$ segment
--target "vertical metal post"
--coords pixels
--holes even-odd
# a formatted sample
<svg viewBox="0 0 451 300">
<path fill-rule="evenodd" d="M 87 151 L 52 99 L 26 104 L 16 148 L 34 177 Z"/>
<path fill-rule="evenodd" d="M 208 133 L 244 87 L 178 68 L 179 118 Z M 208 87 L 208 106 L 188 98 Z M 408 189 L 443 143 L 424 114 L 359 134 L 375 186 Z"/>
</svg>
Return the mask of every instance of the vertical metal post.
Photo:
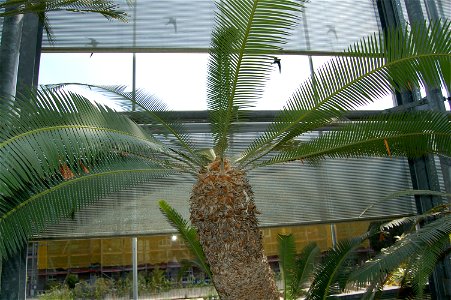
<svg viewBox="0 0 451 300">
<path fill-rule="evenodd" d="M 312 51 L 311 50 L 310 38 L 309 36 L 307 19 L 306 14 L 304 9 L 302 12 L 302 16 L 304 31 L 306 46 L 308 52 Z M 309 61 L 309 65 L 311 76 L 315 75 L 314 74 L 314 69 L 312 57 L 309 53 L 308 57 Z M 313 79 L 314 80 L 315 80 L 314 76 Z"/>
<path fill-rule="evenodd" d="M 3 18 L 3 24 L 0 49 L 0 97 L 4 98 L 0 102 L 1 105 L 6 99 L 11 100 L 15 96 L 16 92 L 17 79 L 20 53 L 20 48 L 22 33 L 23 19 L 24 15 L 20 14 L 18 15 L 8 16 Z M 14 8 L 6 8 L 6 10 L 15 9 Z"/>
<path fill-rule="evenodd" d="M 412 179 L 412 184 L 414 189 L 423 189 L 440 191 L 440 185 L 438 181 L 438 171 L 433 155 L 429 155 L 416 159 L 410 159 L 409 163 Z M 451 299 L 451 296 L 446 286 L 451 274 L 450 267 L 449 255 L 448 255 L 438 263 L 429 281 L 429 284 L 433 299 Z M 387 29 L 390 24 L 397 26 L 404 23 L 404 19 L 400 11 L 399 0 L 378 0 L 378 7 L 381 14 L 381 21 L 383 29 Z M 427 104 L 427 109 L 439 111 L 444 110 L 443 99 L 441 92 L 438 87 L 432 87 L 426 86 Z M 420 0 L 404 0 L 405 6 L 410 23 L 419 22 L 423 22 L 425 17 L 423 13 Z M 435 206 L 441 204 L 443 200 L 439 197 L 427 196 L 416 196 L 417 213 L 421 214 Z M 402 105 L 419 100 L 419 92 L 404 91 L 406 92 L 396 93 L 396 105 Z M 434 1 L 427 1 L 428 11 L 433 12 Z M 441 159 L 442 167 L 447 164 Z"/>
<path fill-rule="evenodd" d="M 331 223 L 330 226 L 331 234 L 332 246 L 335 248 L 337 245 L 337 241 L 338 243 L 337 238 L 336 227 L 335 223 Z"/>
<path fill-rule="evenodd" d="M 132 97 L 133 101 L 132 106 L 132 111 L 136 111 L 136 102 L 135 104 L 136 98 L 136 54 L 135 50 L 136 46 L 136 24 L 137 16 L 136 18 L 137 10 L 137 1 L 134 1 L 133 4 L 133 43 L 132 64 Z"/>
<path fill-rule="evenodd" d="M 138 299 L 138 275 L 137 256 L 137 237 L 133 237 L 132 240 L 132 260 L 133 280 L 133 299 L 136 300 Z"/>
<path fill-rule="evenodd" d="M 32 14 L 5 17 L 3 21 L 2 43 L 0 51 L 0 96 L 12 96 L 16 95 L 16 91 L 22 91 L 32 87 L 37 80 L 37 73 L 36 69 L 39 64 L 39 59 L 42 28 L 37 17 Z M 0 299 L 25 299 L 26 295 L 27 257 L 27 248 L 25 244 L 24 247 L 11 256 L 6 260 L 0 262 Z M 0 105 L 7 100 L 2 98 Z"/>
</svg>

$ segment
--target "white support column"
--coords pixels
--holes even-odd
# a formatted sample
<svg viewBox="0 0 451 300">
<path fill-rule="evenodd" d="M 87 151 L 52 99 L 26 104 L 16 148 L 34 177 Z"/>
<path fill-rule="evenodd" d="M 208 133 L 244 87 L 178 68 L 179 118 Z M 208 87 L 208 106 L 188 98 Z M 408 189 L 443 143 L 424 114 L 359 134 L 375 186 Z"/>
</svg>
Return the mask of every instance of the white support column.
<svg viewBox="0 0 451 300">
<path fill-rule="evenodd" d="M 137 237 L 133 237 L 132 240 L 132 259 L 133 279 L 133 299 L 136 300 L 138 299 L 138 275 L 137 256 Z"/>
</svg>

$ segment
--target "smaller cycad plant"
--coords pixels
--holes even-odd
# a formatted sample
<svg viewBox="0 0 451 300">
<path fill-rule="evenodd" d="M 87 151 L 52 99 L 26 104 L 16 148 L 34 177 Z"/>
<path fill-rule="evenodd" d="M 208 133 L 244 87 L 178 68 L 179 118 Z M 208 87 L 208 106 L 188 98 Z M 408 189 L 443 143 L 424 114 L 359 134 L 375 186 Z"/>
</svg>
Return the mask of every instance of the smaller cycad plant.
<svg viewBox="0 0 451 300">
<path fill-rule="evenodd" d="M 443 205 L 421 215 L 406 217 L 385 222 L 360 236 L 347 240 L 340 241 L 336 246 L 328 250 L 321 255 L 319 247 L 314 243 L 307 244 L 298 255 L 293 235 L 278 235 L 279 263 L 283 288 L 282 294 L 285 300 L 294 300 L 303 295 L 308 300 L 326 299 L 333 294 L 359 289 L 366 289 L 362 299 L 372 299 L 376 295 L 381 293 L 385 284 L 389 281 L 393 273 L 403 269 L 400 292 L 407 286 L 411 292 L 410 296 L 421 298 L 429 277 L 432 273 L 437 263 L 449 250 L 449 235 L 451 231 L 451 216 L 449 212 L 449 205 Z M 185 241 L 195 258 L 195 265 L 207 274 L 209 267 L 204 255 L 195 230 L 181 215 L 166 202 L 160 200 L 160 209 L 169 222 L 179 233 Z M 366 240 L 375 235 L 384 234 L 385 231 L 400 226 L 407 229 L 394 244 L 360 266 L 356 266 L 356 250 Z M 428 224 L 417 230 L 415 226 L 429 219 Z"/>
</svg>

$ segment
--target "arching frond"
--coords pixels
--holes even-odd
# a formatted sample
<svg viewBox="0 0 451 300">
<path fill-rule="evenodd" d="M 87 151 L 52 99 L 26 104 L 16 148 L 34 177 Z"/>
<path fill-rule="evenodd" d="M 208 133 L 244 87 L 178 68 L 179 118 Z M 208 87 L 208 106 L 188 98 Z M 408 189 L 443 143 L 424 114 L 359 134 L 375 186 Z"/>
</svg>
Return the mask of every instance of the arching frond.
<svg viewBox="0 0 451 300">
<path fill-rule="evenodd" d="M 293 286 L 293 295 L 299 295 L 303 287 L 307 284 L 309 279 L 311 279 L 314 268 L 314 264 L 316 259 L 320 253 L 320 249 L 315 242 L 311 242 L 304 247 L 299 255 L 297 259 L 296 266 L 296 282 Z"/>
<path fill-rule="evenodd" d="M 332 249 L 328 250 L 322 262 L 315 267 L 314 274 L 314 279 L 308 291 L 306 299 L 310 300 L 323 299 L 327 299 L 330 294 L 343 290 L 348 276 L 351 272 L 351 265 L 347 266 L 347 265 L 353 257 L 353 252 L 362 242 L 364 238 L 356 238 L 351 240 L 346 240 L 339 243 Z"/>
<path fill-rule="evenodd" d="M 419 111 L 391 114 L 381 114 L 359 121 L 351 123 L 325 133 L 316 138 L 287 149 L 283 150 L 272 158 L 255 165 L 266 165 L 296 160 L 315 160 L 327 157 L 404 156 L 412 158 L 431 153 L 451 155 L 451 124 L 447 113 L 427 111 Z"/>
<path fill-rule="evenodd" d="M 431 247 L 424 248 L 421 253 L 414 257 L 409 259 L 408 265 L 406 267 L 406 281 L 410 282 L 414 294 L 416 295 L 417 299 L 422 299 L 423 294 L 430 277 L 434 270 L 437 266 L 438 262 L 450 253 L 451 249 L 449 247 L 449 239 L 443 238 Z"/>
<path fill-rule="evenodd" d="M 451 24 L 449 20 L 441 23 L 433 23 L 427 27 L 423 24 L 416 24 L 409 32 L 399 29 L 391 31 L 384 36 L 383 33 L 364 39 L 346 52 L 344 56 L 335 58 L 326 64 L 311 78 L 300 86 L 277 117 L 274 123 L 270 125 L 264 134 L 248 147 L 240 159 L 242 167 L 262 157 L 301 134 L 321 127 L 342 116 L 343 112 L 371 102 L 391 93 L 394 88 L 405 89 L 426 85 L 436 86 L 441 84 L 440 77 L 437 73 L 437 66 L 440 65 L 443 74 L 449 74 L 451 67 Z"/>
<path fill-rule="evenodd" d="M 419 195 L 417 196 L 423 195 L 430 196 L 447 197 L 451 197 L 451 194 L 443 192 L 430 190 L 415 190 L 412 189 L 408 190 L 404 190 L 395 192 L 390 194 L 370 205 L 366 208 L 365 207 L 364 211 L 358 216 L 361 217 L 369 210 L 375 206 L 375 205 L 384 201 L 391 200 L 401 197 L 406 196 L 412 196 Z"/>
<path fill-rule="evenodd" d="M 349 280 L 353 285 L 360 286 L 364 286 L 368 283 L 377 281 L 402 263 L 411 260 L 421 264 L 418 267 L 418 281 L 419 283 L 425 275 L 426 270 L 432 271 L 435 263 L 445 250 L 444 245 L 449 242 L 449 235 L 451 232 L 451 216 L 448 214 L 427 224 L 418 230 L 406 235 L 400 240 L 392 246 L 388 248 L 374 259 L 368 262 L 362 267 L 358 269 L 350 275 Z"/>
<path fill-rule="evenodd" d="M 294 237 L 293 235 L 282 235 L 278 235 L 279 260 L 279 264 L 281 272 L 283 285 L 284 297 L 285 300 L 291 300 L 296 299 L 296 295 L 294 295 L 291 288 L 295 280 L 296 268 L 295 260 L 296 258 L 296 247 Z"/>
<path fill-rule="evenodd" d="M 104 95 L 108 97 L 112 103 L 122 107 L 129 111 L 133 108 L 139 112 L 139 123 L 151 126 L 155 131 L 163 136 L 163 138 L 171 151 L 189 161 L 193 164 L 193 168 L 201 167 L 208 163 L 200 154 L 191 141 L 182 122 L 181 122 L 169 111 L 164 103 L 155 96 L 141 89 L 136 90 L 134 94 L 132 91 L 126 91 L 126 86 L 101 86 L 79 83 L 62 83 L 45 86 L 46 88 L 59 90 L 72 86 L 83 86 Z"/>
<path fill-rule="evenodd" d="M 139 158 L 125 158 L 119 154 L 112 153 L 91 164 L 62 164 L 57 172 L 45 177 L 38 177 L 31 166 L 25 171 L 29 173 L 2 170 L 0 180 L 0 261 L 18 251 L 31 236 L 39 233 L 49 225 L 54 224 L 64 218 L 68 218 L 80 209 L 115 192 L 174 173 L 174 171 Z M 26 180 L 25 176 L 34 176 L 32 184 L 25 189 L 20 187 Z"/>
<path fill-rule="evenodd" d="M 93 104 L 85 98 L 73 93 L 57 92 L 45 90 L 31 93 L 21 98 L 1 112 L 2 118 L 0 137 L 0 259 L 15 252 L 33 234 L 39 232 L 45 225 L 54 223 L 73 212 L 112 192 L 177 172 L 192 172 L 191 165 L 172 153 L 167 147 L 127 118 L 105 107 Z"/>
<path fill-rule="evenodd" d="M 187 220 L 186 220 L 173 208 L 165 201 L 159 201 L 159 206 L 161 211 L 171 225 L 177 230 L 184 240 L 187 246 L 191 252 L 196 258 L 196 262 L 202 271 L 206 274 L 211 278 L 211 272 L 204 253 L 201 245 L 198 239 L 196 228 L 189 225 Z"/>
<path fill-rule="evenodd" d="M 299 255 L 296 254 L 296 249 L 294 236 L 290 234 L 290 235 L 278 235 L 279 255 L 279 263 L 282 274 L 282 278 L 284 294 L 284 300 L 297 299 L 300 294 L 302 288 L 312 276 L 312 272 L 314 267 L 314 261 L 320 252 L 320 250 L 316 243 L 310 243 L 304 247 Z"/>
<path fill-rule="evenodd" d="M 264 83 L 267 79 L 272 66 L 273 58 L 271 54 L 280 49 L 290 31 L 296 23 L 303 1 L 281 0 L 242 0 L 240 1 L 218 1 L 218 7 L 219 11 L 216 17 L 216 26 L 212 34 L 212 42 L 211 46 L 207 87 L 208 91 L 208 105 L 213 134 L 215 139 L 217 156 L 222 157 L 228 145 L 228 137 L 232 129 L 232 122 L 239 118 L 243 109 L 252 107 L 254 102 L 262 95 Z"/>
<path fill-rule="evenodd" d="M 187 169 L 190 165 L 171 153 L 170 149 L 150 134 L 145 132 L 137 125 L 126 117 L 108 108 L 98 105 L 94 105 L 87 99 L 74 93 L 56 92 L 48 90 L 28 93 L 25 97 L 19 98 L 11 109 L 6 108 L 2 113 L 3 129 L 0 135 L 0 149 L 3 153 L 3 161 L 14 161 L 17 157 L 35 157 L 40 161 L 54 161 L 48 164 L 52 166 L 76 157 L 94 158 L 102 153 L 114 151 L 126 153 L 148 158 L 163 164 L 172 161 L 183 163 Z"/>
</svg>

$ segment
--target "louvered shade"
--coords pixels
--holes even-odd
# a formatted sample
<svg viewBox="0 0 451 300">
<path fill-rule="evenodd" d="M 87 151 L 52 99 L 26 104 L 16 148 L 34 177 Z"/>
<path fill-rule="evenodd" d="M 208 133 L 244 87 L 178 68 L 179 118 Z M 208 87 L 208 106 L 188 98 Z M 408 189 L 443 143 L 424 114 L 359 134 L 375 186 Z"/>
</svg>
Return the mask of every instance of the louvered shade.
<svg viewBox="0 0 451 300">
<path fill-rule="evenodd" d="M 316 163 L 296 162 L 254 170 L 249 173 L 250 182 L 253 187 L 261 226 L 279 226 L 334 222 L 388 217 L 412 214 L 416 211 L 413 197 L 404 197 L 377 203 L 384 197 L 392 193 L 412 187 L 407 160 L 394 158 L 364 158 L 360 159 L 326 159 Z M 162 199 L 167 201 L 188 219 L 189 197 L 195 178 L 187 175 L 180 175 L 175 177 L 156 180 L 147 184 L 111 195 L 91 206 L 76 213 L 73 219 L 64 220 L 60 224 L 48 227 L 38 238 L 43 239 L 54 238 L 118 236 L 123 235 L 143 235 L 173 232 L 173 228 L 168 223 L 158 209 L 158 201 Z M 229 156 L 234 156 L 254 139 L 258 133 L 248 129 L 257 128 L 256 124 L 249 123 L 246 131 L 235 135 Z M 210 147 L 211 135 L 197 130 L 203 126 L 192 124 L 194 142 L 202 147 Z M 376 204 L 361 219 L 359 215 L 371 204 Z"/>
<path fill-rule="evenodd" d="M 129 51 L 133 49 L 146 52 L 157 51 L 172 51 L 176 52 L 197 51 L 207 51 L 210 44 L 210 34 L 214 25 L 215 17 L 215 0 L 194 0 L 190 1 L 174 0 L 138 0 L 135 7 L 128 7 L 124 1 L 118 1 L 130 17 L 128 23 L 123 23 L 116 21 L 109 21 L 99 15 L 89 14 L 72 14 L 60 11 L 49 13 L 49 18 L 53 31 L 55 42 L 52 46 L 45 38 L 43 44 L 43 51 Z M 301 14 L 302 19 L 289 41 L 283 48 L 287 51 L 340 51 L 346 48 L 363 37 L 378 31 L 378 25 L 376 9 L 372 1 L 351 1 L 315 0 L 306 4 L 305 13 Z"/>
</svg>

